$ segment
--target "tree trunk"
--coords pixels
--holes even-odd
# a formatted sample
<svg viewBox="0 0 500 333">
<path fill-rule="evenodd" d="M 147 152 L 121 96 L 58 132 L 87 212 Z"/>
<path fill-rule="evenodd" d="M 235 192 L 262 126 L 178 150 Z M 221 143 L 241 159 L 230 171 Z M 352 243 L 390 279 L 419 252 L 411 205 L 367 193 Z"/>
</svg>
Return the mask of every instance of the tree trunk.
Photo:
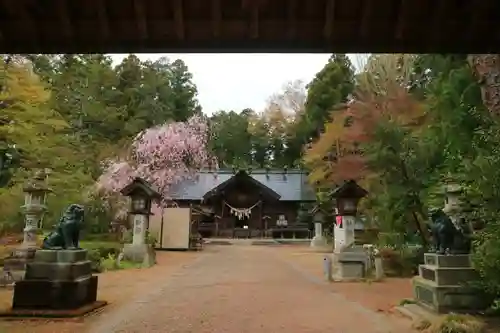
<svg viewBox="0 0 500 333">
<path fill-rule="evenodd" d="M 500 116 L 500 54 L 468 54 L 468 61 L 480 86 L 483 102 L 485 106 L 489 111 L 489 112 L 495 116 Z"/>
</svg>

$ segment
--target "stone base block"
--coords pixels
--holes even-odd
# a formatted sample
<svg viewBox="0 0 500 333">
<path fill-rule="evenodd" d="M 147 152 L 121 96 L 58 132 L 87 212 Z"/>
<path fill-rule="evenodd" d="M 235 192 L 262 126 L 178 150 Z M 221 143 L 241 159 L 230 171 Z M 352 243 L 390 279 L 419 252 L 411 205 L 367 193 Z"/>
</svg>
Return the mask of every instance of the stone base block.
<svg viewBox="0 0 500 333">
<path fill-rule="evenodd" d="M 471 281 L 477 280 L 479 277 L 478 273 L 473 268 L 461 267 L 457 268 L 453 267 L 442 267 L 426 265 L 419 265 L 419 276 L 426 280 L 435 282 L 438 286 L 461 285 L 465 285 Z"/>
<path fill-rule="evenodd" d="M 365 266 L 363 262 L 357 262 L 354 261 L 350 262 L 336 262 L 333 273 L 333 281 L 354 281 L 363 279 L 365 276 Z"/>
<path fill-rule="evenodd" d="M 88 251 L 84 249 L 72 250 L 48 250 L 42 249 L 36 251 L 34 261 L 41 263 L 74 263 L 88 260 L 87 259 L 87 255 Z"/>
<path fill-rule="evenodd" d="M 84 277 L 74 281 L 25 280 L 15 283 L 12 310 L 67 310 L 76 309 L 96 302 L 97 294 L 98 276 Z"/>
<path fill-rule="evenodd" d="M 26 270 L 25 279 L 30 280 L 38 280 L 63 281 L 76 280 L 83 277 L 87 277 L 91 275 L 91 262 L 87 260 L 74 263 L 56 262 L 57 263 L 47 262 L 39 262 L 35 261 L 28 264 Z"/>
<path fill-rule="evenodd" d="M 427 265 L 440 267 L 467 268 L 471 267 L 471 256 L 466 254 L 462 255 L 444 255 L 433 253 L 424 253 L 424 264 Z"/>
<path fill-rule="evenodd" d="M 40 310 L 18 309 L 10 309 L 6 311 L 0 313 L 0 317 L 4 318 L 24 320 L 26 318 L 71 318 L 80 317 L 88 314 L 107 305 L 107 301 L 98 301 L 85 305 L 76 309 L 64 310 Z"/>
<path fill-rule="evenodd" d="M 3 272 L 9 272 L 15 281 L 19 281 L 24 279 L 27 264 L 33 261 L 37 250 L 36 248 L 19 248 L 14 250 L 10 256 L 4 259 L 4 263 Z"/>
<path fill-rule="evenodd" d="M 473 313 L 485 310 L 491 304 L 491 300 L 486 297 L 477 290 L 466 286 L 440 286 L 432 281 L 426 280 L 419 276 L 412 278 L 413 291 L 415 299 L 419 305 L 437 313 L 459 312 L 466 313 Z"/>
<path fill-rule="evenodd" d="M 156 262 L 155 250 L 151 245 L 147 244 L 138 245 L 134 244 L 125 244 L 123 250 L 124 259 L 134 262 L 143 264 L 145 267 L 149 267 L 155 264 Z"/>
<path fill-rule="evenodd" d="M 311 241 L 310 246 L 313 248 L 323 249 L 328 246 L 326 238 L 322 236 L 314 236 Z"/>
</svg>

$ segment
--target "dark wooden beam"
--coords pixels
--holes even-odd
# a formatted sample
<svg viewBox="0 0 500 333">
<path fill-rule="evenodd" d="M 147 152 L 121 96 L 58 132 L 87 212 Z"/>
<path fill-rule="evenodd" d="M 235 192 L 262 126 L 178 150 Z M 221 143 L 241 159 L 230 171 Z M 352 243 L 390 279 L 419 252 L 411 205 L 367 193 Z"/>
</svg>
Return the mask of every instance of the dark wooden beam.
<svg viewBox="0 0 500 333">
<path fill-rule="evenodd" d="M 173 0 L 172 2 L 174 14 L 174 21 L 176 37 L 180 40 L 184 40 L 185 38 L 185 27 L 184 20 L 183 5 L 183 1 L 181 0 Z"/>
<path fill-rule="evenodd" d="M 21 21 L 19 24 L 25 28 L 23 30 L 29 31 L 30 35 L 34 36 L 34 38 L 30 38 L 29 41 L 33 46 L 38 46 L 38 31 L 26 8 L 26 6 L 30 4 L 30 1 L 22 1 L 16 0 L 18 1 L 4 1 L 2 2 L 7 11 L 10 16 L 15 17 Z"/>
<path fill-rule="evenodd" d="M 249 10 L 250 14 L 249 34 L 250 38 L 255 39 L 259 37 L 259 24 L 260 26 L 259 17 L 259 11 L 261 7 L 267 5 L 267 0 L 242 0 L 241 5 L 244 10 Z"/>
<path fill-rule="evenodd" d="M 69 12 L 66 0 L 57 0 L 57 12 L 62 25 L 62 33 L 68 41 L 72 40 L 74 36 L 73 29 L 69 15 L 70 15 Z"/>
<path fill-rule="evenodd" d="M 395 33 L 396 39 L 403 39 L 407 28 L 408 20 L 411 15 L 410 14 L 410 4 L 411 0 L 400 0 L 399 3 L 399 7 L 397 12 L 397 16 L 395 28 Z"/>
<path fill-rule="evenodd" d="M 335 17 L 335 10 L 336 0 L 328 0 L 326 1 L 325 14 L 325 22 L 323 34 L 325 39 L 330 40 L 332 39 L 333 33 L 333 29 Z"/>
<path fill-rule="evenodd" d="M 251 17 L 250 26 L 250 38 L 254 38 L 255 39 L 259 37 L 259 6 L 255 5 L 257 6 L 252 6 L 250 10 Z"/>
<path fill-rule="evenodd" d="M 287 35 L 289 39 L 294 39 L 296 36 L 297 27 L 296 29 L 297 16 L 298 0 L 289 0 L 289 4 L 287 9 L 287 13 L 288 27 Z"/>
<path fill-rule="evenodd" d="M 101 34 L 101 39 L 105 41 L 110 39 L 111 35 L 107 17 L 106 1 L 98 0 L 94 0 L 95 8 L 97 9 L 98 19 L 100 27 Z"/>
<path fill-rule="evenodd" d="M 485 0 L 470 0 L 468 8 L 470 14 L 471 12 L 471 17 L 469 27 L 465 33 L 466 40 L 473 40 L 477 36 L 478 36 L 481 31 L 481 26 L 485 15 L 491 7 L 491 1 Z"/>
<path fill-rule="evenodd" d="M 214 37 L 216 37 L 216 38 L 220 36 L 221 28 L 222 15 L 221 8 L 221 0 L 212 0 L 212 7 L 211 5 L 212 13 L 213 33 Z"/>
<path fill-rule="evenodd" d="M 448 22 L 446 18 L 447 17 L 446 12 L 449 6 L 449 0 L 438 0 L 440 1 L 429 0 L 430 4 L 429 7 L 430 9 L 434 8 L 430 15 L 432 17 L 432 21 L 430 23 L 428 32 L 430 36 L 430 40 L 435 42 L 439 42 L 442 38 L 441 37 L 443 32 L 446 32 Z"/>
<path fill-rule="evenodd" d="M 133 0 L 134 9 L 137 22 L 137 26 L 140 36 L 140 38 L 144 40 L 148 38 L 148 31 L 146 19 L 146 15 L 144 5 L 145 1 L 141 0 Z"/>
<path fill-rule="evenodd" d="M 374 0 L 364 0 L 362 3 L 361 18 L 359 34 L 363 39 L 368 37 L 370 33 L 370 15 L 372 14 L 373 4 Z"/>
</svg>

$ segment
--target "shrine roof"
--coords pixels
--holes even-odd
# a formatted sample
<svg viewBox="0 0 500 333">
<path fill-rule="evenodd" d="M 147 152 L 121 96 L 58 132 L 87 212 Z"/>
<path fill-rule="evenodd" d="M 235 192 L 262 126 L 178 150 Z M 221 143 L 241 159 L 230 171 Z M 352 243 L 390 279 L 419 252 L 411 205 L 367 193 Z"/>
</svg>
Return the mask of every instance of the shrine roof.
<svg viewBox="0 0 500 333">
<path fill-rule="evenodd" d="M 268 171 L 264 169 L 258 169 L 253 171 L 248 175 L 281 196 L 280 201 L 315 201 L 315 196 L 314 192 L 307 182 L 307 174 L 301 170 L 286 170 L 272 169 Z M 192 179 L 177 184 L 172 190 L 171 196 L 173 200 L 201 200 L 205 194 L 235 176 L 235 171 L 228 169 L 220 169 L 216 171 L 212 170 L 202 170 Z"/>
</svg>

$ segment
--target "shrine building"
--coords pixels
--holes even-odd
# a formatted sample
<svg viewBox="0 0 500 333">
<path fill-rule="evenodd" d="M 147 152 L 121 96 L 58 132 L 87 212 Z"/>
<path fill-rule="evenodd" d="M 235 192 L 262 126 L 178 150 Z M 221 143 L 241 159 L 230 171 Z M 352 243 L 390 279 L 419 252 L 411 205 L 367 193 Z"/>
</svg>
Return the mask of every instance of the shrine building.
<svg viewBox="0 0 500 333">
<path fill-rule="evenodd" d="M 315 202 L 315 193 L 307 182 L 307 174 L 301 170 L 274 169 L 240 170 L 217 169 L 219 170 L 202 170 L 192 179 L 182 182 L 174 187 L 170 197 L 181 207 L 192 207 L 192 220 L 198 231 L 204 237 L 251 238 L 271 237 L 276 238 L 310 238 L 310 226 L 298 223 L 297 214 L 301 202 Z"/>
</svg>

